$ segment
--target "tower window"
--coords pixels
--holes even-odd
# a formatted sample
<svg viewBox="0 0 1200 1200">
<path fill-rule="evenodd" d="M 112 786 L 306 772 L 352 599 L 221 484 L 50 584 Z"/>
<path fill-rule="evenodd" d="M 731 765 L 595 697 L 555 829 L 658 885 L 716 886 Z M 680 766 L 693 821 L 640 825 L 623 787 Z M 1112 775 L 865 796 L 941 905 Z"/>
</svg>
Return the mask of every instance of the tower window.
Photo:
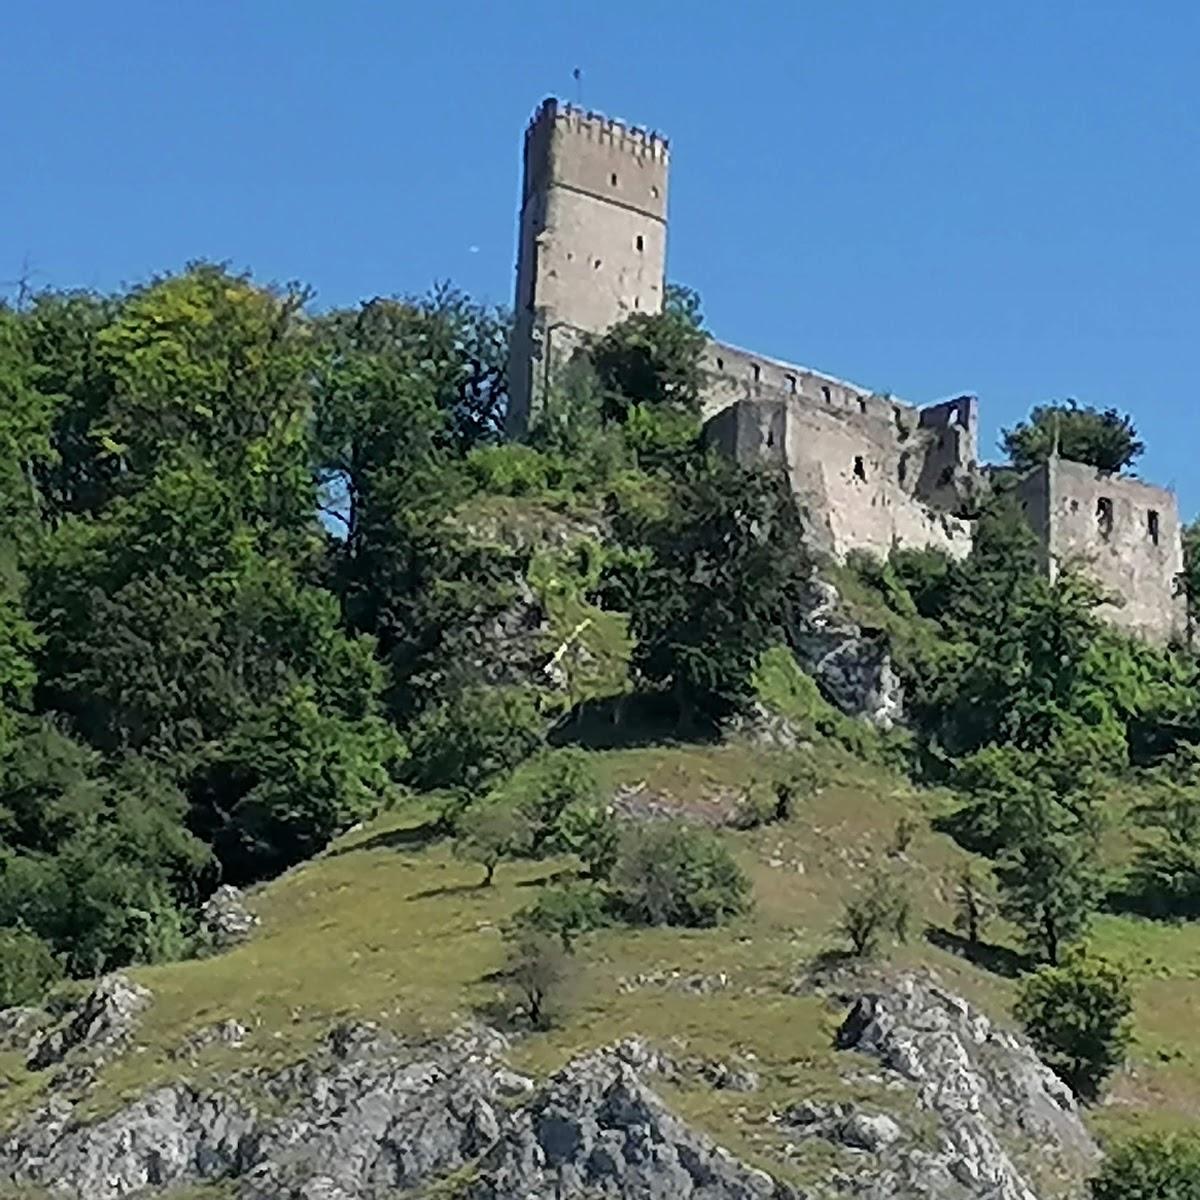
<svg viewBox="0 0 1200 1200">
<path fill-rule="evenodd" d="M 637 252 L 642 252 L 644 249 L 644 235 L 638 234 L 635 239 L 635 244 Z"/>
<path fill-rule="evenodd" d="M 593 262 L 594 269 L 600 269 L 602 262 L 601 258 L 596 258 Z"/>
<path fill-rule="evenodd" d="M 1108 538 L 1112 533 L 1114 521 L 1113 503 L 1110 497 L 1101 496 L 1097 499 L 1096 510 L 1096 520 L 1098 530 L 1102 538 Z"/>
<path fill-rule="evenodd" d="M 659 190 L 656 185 L 652 185 L 650 189 L 650 193 L 653 198 L 657 199 L 659 196 Z"/>
<path fill-rule="evenodd" d="M 615 172 L 610 175 L 610 184 L 614 187 L 618 185 L 618 177 Z"/>
<path fill-rule="evenodd" d="M 1159 513 L 1155 510 L 1149 510 L 1147 514 L 1147 533 L 1152 542 L 1156 547 L 1159 543 L 1160 535 L 1160 520 Z"/>
<path fill-rule="evenodd" d="M 863 415 L 867 413 L 867 403 L 866 399 L 860 397 L 858 402 L 859 404 L 860 411 Z"/>
<path fill-rule="evenodd" d="M 753 363 L 751 366 L 752 377 L 755 383 L 759 383 L 761 380 L 761 368 L 759 364 Z"/>
<path fill-rule="evenodd" d="M 787 385 L 789 393 L 795 394 L 797 390 L 797 380 L 795 375 L 790 374 L 786 376 Z"/>
<path fill-rule="evenodd" d="M 827 403 L 831 403 L 831 392 L 829 386 L 822 386 L 821 390 L 824 401 Z"/>
<path fill-rule="evenodd" d="M 853 470 L 855 477 L 862 481 L 866 481 L 866 472 L 863 456 L 855 456 Z"/>
<path fill-rule="evenodd" d="M 723 358 L 719 357 L 716 360 L 717 369 L 720 371 L 724 371 L 725 365 Z"/>
</svg>

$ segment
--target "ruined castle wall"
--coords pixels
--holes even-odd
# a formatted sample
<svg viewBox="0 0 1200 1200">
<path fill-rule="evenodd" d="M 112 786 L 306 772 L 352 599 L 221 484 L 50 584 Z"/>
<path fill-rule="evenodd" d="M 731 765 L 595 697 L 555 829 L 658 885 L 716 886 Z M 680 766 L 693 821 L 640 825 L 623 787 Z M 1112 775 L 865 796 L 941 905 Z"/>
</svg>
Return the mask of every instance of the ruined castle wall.
<svg viewBox="0 0 1200 1200">
<path fill-rule="evenodd" d="M 706 423 L 707 437 L 725 453 L 748 465 L 756 462 L 784 466 L 804 514 L 809 535 L 816 547 L 841 559 L 851 550 L 864 550 L 884 558 L 897 546 L 938 548 L 954 557 L 965 557 L 971 546 L 970 524 L 931 508 L 902 487 L 900 465 L 903 454 L 893 428 L 884 420 L 864 419 L 859 411 L 827 410 L 802 400 L 780 397 L 739 401 L 722 409 Z"/>
<path fill-rule="evenodd" d="M 1107 473 L 1085 464 L 1056 459 L 1035 471 L 1020 484 L 1017 492 L 1042 543 L 1049 573 L 1073 564 L 1083 568 L 1113 599 L 1100 610 L 1105 618 L 1147 639 L 1161 643 L 1184 633 L 1183 601 L 1174 595 L 1176 578 L 1183 568 L 1181 529 L 1175 495 L 1168 490 L 1137 480 Z"/>
</svg>

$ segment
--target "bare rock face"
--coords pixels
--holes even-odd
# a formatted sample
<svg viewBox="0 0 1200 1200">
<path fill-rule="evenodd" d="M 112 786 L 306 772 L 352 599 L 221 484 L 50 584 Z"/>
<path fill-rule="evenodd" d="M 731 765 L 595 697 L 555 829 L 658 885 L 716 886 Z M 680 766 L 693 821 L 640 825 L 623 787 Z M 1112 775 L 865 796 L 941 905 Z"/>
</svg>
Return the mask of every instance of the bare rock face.
<svg viewBox="0 0 1200 1200">
<path fill-rule="evenodd" d="M 474 1029 L 421 1045 L 400 1042 L 366 1026 L 344 1026 L 333 1032 L 317 1060 L 269 1077 L 251 1076 L 220 1092 L 205 1092 L 182 1083 L 159 1089 L 106 1120 L 86 1126 L 73 1123 L 70 1106 L 58 1099 L 0 1145 L 0 1181 L 56 1187 L 63 1196 L 109 1200 L 134 1192 L 202 1181 L 234 1180 L 239 1200 L 377 1200 L 437 1182 L 472 1163 L 469 1182 L 458 1194 L 477 1200 L 516 1200 L 638 1196 L 650 1200 L 743 1200 L 794 1194 L 740 1162 L 676 1118 L 640 1077 L 662 1065 L 652 1050 L 636 1040 L 573 1062 L 541 1088 L 502 1064 L 506 1041 L 493 1031 Z M 247 1092 L 267 1097 L 259 1106 L 243 1098 Z"/>
<path fill-rule="evenodd" d="M 29 1070 L 40 1070 L 61 1062 L 73 1051 L 95 1061 L 121 1049 L 130 1037 L 141 1016 L 152 1000 L 151 993 L 121 973 L 102 978 L 82 1003 L 63 1023 L 33 1041 L 27 1061 Z"/>
<path fill-rule="evenodd" d="M 200 909 L 200 936 L 206 946 L 215 951 L 223 951 L 241 943 L 248 938 L 259 923 L 259 918 L 247 908 L 242 892 L 237 888 L 230 885 L 222 885 L 212 895 Z"/>
<path fill-rule="evenodd" d="M 809 598 L 793 635 L 793 647 L 802 666 L 814 677 L 827 699 L 847 715 L 862 717 L 878 729 L 892 729 L 903 718 L 903 695 L 901 683 L 894 671 L 886 643 L 881 637 L 870 634 L 846 616 L 838 590 L 825 580 L 814 578 L 809 585 Z"/>
<path fill-rule="evenodd" d="M 808 1195 L 737 1159 L 679 1118 L 654 1091 L 654 1080 L 687 1078 L 714 1087 L 734 1086 L 722 1071 L 665 1056 L 637 1038 L 578 1058 L 541 1085 L 506 1066 L 507 1041 L 494 1031 L 476 1026 L 436 1040 L 402 1041 L 366 1023 L 336 1027 L 309 1061 L 281 1071 L 243 1070 L 209 1091 L 181 1082 L 157 1089 L 102 1121 L 83 1125 L 62 1092 L 0 1142 L 0 1184 L 48 1187 L 65 1199 L 112 1200 L 135 1193 L 153 1195 L 187 1184 L 221 1181 L 240 1200 L 375 1200 L 441 1189 L 464 1200 L 806 1200 Z M 832 1143 L 847 1166 L 832 1168 L 813 1196 L 890 1200 L 1046 1200 L 1074 1194 L 1098 1155 L 1068 1092 L 1022 1040 L 997 1028 L 959 999 L 923 978 L 905 976 L 858 993 L 838 1035 L 848 1072 L 860 1069 L 863 1054 L 877 1060 L 883 1094 L 903 1101 L 895 1111 L 799 1099 L 775 1118 L 781 1160 L 808 1137 Z"/>
<path fill-rule="evenodd" d="M 1037 1200 L 1042 1180 L 1051 1177 L 1058 1186 L 1077 1184 L 1098 1159 L 1098 1150 L 1083 1123 L 1070 1089 L 1041 1062 L 1025 1040 L 999 1029 L 960 998 L 916 976 L 904 976 L 886 989 L 860 996 L 839 1031 L 837 1046 L 873 1056 L 897 1080 L 912 1088 L 919 1108 L 936 1118 L 939 1145 L 933 1152 L 906 1141 L 893 1121 L 887 1131 L 866 1126 L 861 1117 L 837 1114 L 839 1132 L 853 1135 L 846 1143 L 878 1152 L 860 1194 L 875 1200 L 901 1196 L 937 1200 Z M 821 1133 L 830 1126 L 828 1113 L 807 1123 Z M 1016 1160 L 1014 1147 L 1024 1148 L 1021 1162 Z M 1030 1179 L 1034 1167 L 1039 1180 Z"/>
</svg>

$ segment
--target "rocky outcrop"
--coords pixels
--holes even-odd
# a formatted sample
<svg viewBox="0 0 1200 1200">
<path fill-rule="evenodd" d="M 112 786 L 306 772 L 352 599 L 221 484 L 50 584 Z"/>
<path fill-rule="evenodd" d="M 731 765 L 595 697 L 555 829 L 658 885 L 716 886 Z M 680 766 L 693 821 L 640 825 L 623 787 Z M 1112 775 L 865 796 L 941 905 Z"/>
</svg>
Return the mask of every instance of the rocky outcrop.
<svg viewBox="0 0 1200 1200">
<path fill-rule="evenodd" d="M 120 973 L 102 978 L 78 1007 L 60 1024 L 35 1038 L 30 1047 L 26 1065 L 31 1070 L 40 1070 L 63 1061 L 71 1053 L 76 1060 L 86 1058 L 95 1063 L 123 1048 L 152 999 L 150 993 Z"/>
<path fill-rule="evenodd" d="M 814 577 L 792 634 L 792 645 L 800 663 L 816 680 L 826 698 L 845 714 L 862 717 L 879 729 L 891 729 L 903 717 L 903 695 L 901 683 L 893 669 L 886 641 L 880 636 L 868 633 L 847 617 L 837 589 L 827 581 Z"/>
<path fill-rule="evenodd" d="M 243 893 L 237 888 L 230 885 L 223 885 L 217 889 L 202 906 L 199 916 L 199 935 L 202 945 L 207 949 L 218 952 L 229 949 L 245 941 L 259 923 L 259 919 L 246 905 Z"/>
<path fill-rule="evenodd" d="M 878 1059 L 891 1083 L 902 1082 L 914 1096 L 918 1109 L 935 1119 L 937 1146 L 931 1149 L 889 1117 L 836 1109 L 828 1112 L 801 1105 L 783 1118 L 810 1133 L 873 1153 L 854 1190 L 873 1200 L 902 1196 L 935 1200 L 1038 1200 L 1041 1181 L 1051 1177 L 1058 1187 L 1077 1185 L 1099 1156 L 1068 1087 L 1041 1062 L 1026 1041 L 997 1027 L 960 998 L 923 979 L 905 975 L 882 989 L 859 996 L 837 1035 L 837 1045 Z"/>
<path fill-rule="evenodd" d="M 507 1040 L 491 1029 L 472 1027 L 441 1039 L 405 1042 L 364 1023 L 336 1027 L 309 1061 L 281 1071 L 244 1070 L 212 1090 L 181 1081 L 159 1088 L 101 1122 L 82 1123 L 60 1089 L 40 1111 L 0 1143 L 0 1183 L 53 1188 L 55 1195 L 101 1200 L 219 1180 L 240 1200 L 379 1200 L 399 1194 L 447 1194 L 463 1200 L 618 1200 L 802 1200 L 807 1194 L 736 1158 L 679 1118 L 655 1091 L 657 1081 L 752 1093 L 761 1081 L 747 1062 L 667 1057 L 636 1038 L 576 1059 L 542 1085 L 506 1066 Z M 814 1138 L 835 1146 L 840 1165 L 829 1167 L 813 1197 L 856 1196 L 868 1200 L 1042 1200 L 1072 1194 L 1097 1155 L 1069 1093 L 1022 1040 L 1001 1030 L 930 980 L 905 976 L 848 997 L 849 1013 L 837 1034 L 846 1079 L 871 1079 L 881 1098 L 877 1104 L 815 1102 L 801 1096 L 777 1114 L 765 1152 L 777 1154 L 781 1170 Z M 212 1034 L 235 1044 L 245 1031 L 226 1022 Z"/>
<path fill-rule="evenodd" d="M 462 1172 L 460 1195 L 471 1200 L 511 1200 L 638 1196 L 651 1200 L 745 1200 L 793 1195 L 768 1176 L 744 1165 L 678 1119 L 642 1078 L 661 1064 L 641 1043 L 632 1042 L 574 1061 L 541 1087 L 503 1065 L 505 1041 L 490 1030 L 470 1030 L 420 1046 L 385 1037 L 367 1025 L 336 1029 L 315 1061 L 266 1078 L 246 1075 L 220 1091 L 204 1091 L 182 1083 L 158 1089 L 112 1117 L 90 1126 L 74 1123 L 69 1105 L 57 1099 L 0 1146 L 0 1180 L 55 1187 L 64 1195 L 109 1200 L 137 1191 L 199 1181 L 233 1180 L 239 1200 L 378 1200 Z"/>
</svg>

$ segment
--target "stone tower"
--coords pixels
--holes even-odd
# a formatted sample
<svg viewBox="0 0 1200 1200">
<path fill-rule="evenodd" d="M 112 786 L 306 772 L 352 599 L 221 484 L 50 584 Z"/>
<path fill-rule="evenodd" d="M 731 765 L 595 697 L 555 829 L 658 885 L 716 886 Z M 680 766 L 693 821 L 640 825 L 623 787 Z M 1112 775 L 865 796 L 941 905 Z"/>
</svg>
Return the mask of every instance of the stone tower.
<svg viewBox="0 0 1200 1200">
<path fill-rule="evenodd" d="M 632 312 L 659 312 L 663 301 L 667 223 L 668 143 L 660 136 L 548 98 L 538 110 L 526 130 L 507 425 L 510 436 L 521 437 L 538 410 L 555 364 L 568 360 L 584 334 L 599 333 Z"/>
</svg>

